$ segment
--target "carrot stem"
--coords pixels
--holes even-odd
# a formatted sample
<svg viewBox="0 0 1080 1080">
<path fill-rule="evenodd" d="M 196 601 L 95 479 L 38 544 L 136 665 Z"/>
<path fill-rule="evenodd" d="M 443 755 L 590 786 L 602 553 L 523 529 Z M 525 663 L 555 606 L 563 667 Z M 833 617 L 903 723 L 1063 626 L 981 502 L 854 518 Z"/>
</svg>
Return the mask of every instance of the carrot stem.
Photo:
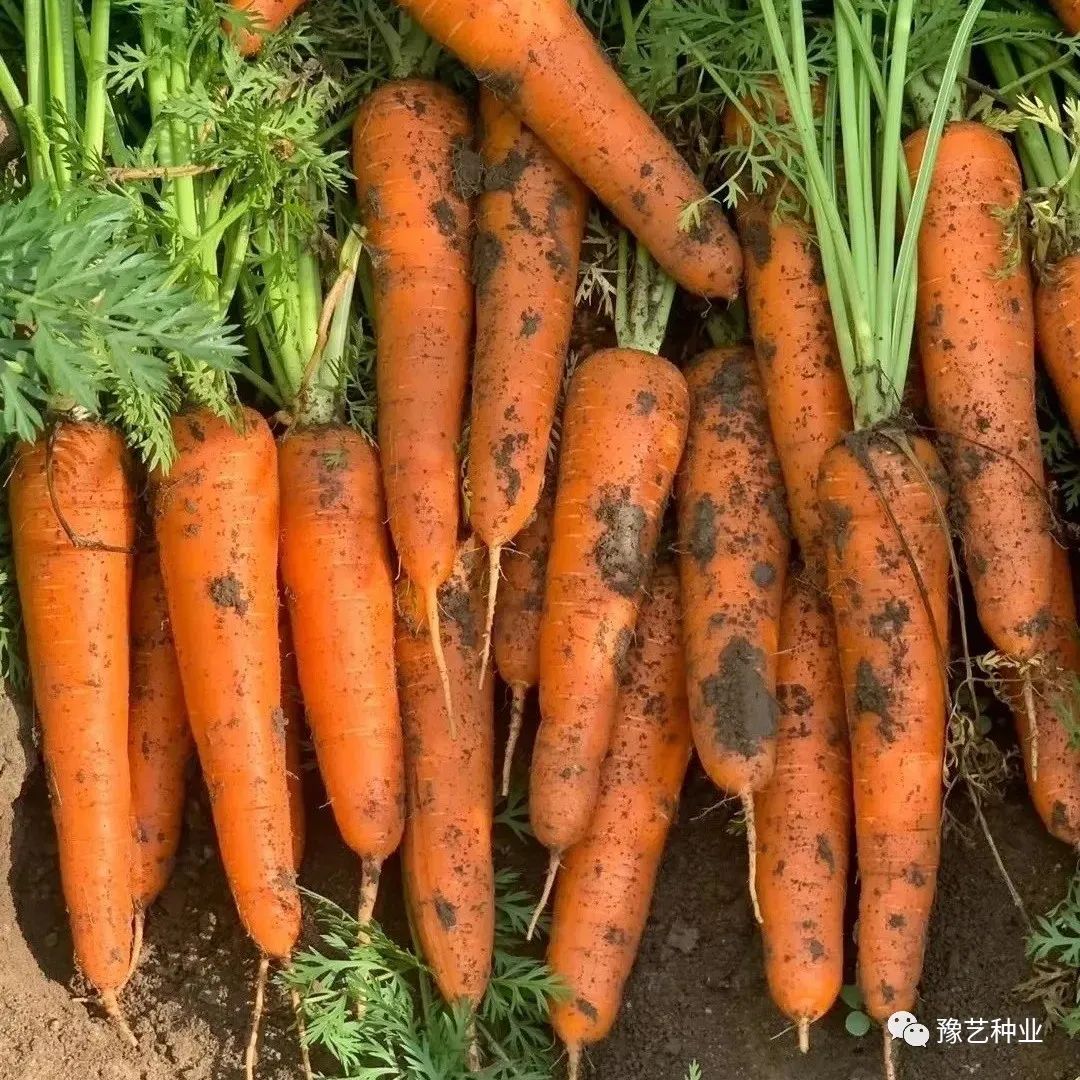
<svg viewBox="0 0 1080 1080">
<path fill-rule="evenodd" d="M 269 958 L 264 955 L 260 957 L 256 980 L 254 1001 L 249 1038 L 245 1053 L 244 1063 L 246 1080 L 254 1080 L 258 1041 L 264 1004 L 269 968 Z"/>
<path fill-rule="evenodd" d="M 437 667 L 442 686 L 451 738 L 456 739 L 457 732 L 450 679 L 441 638 L 440 617 L 437 586 L 431 585 L 428 590 L 425 598 L 427 623 Z"/>
</svg>

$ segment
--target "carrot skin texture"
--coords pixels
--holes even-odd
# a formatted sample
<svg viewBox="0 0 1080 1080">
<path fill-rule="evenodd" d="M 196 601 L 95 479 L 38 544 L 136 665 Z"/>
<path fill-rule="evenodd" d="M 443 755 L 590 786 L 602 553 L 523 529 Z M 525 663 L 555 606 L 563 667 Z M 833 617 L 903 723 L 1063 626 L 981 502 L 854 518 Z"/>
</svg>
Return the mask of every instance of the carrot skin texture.
<svg viewBox="0 0 1080 1080">
<path fill-rule="evenodd" d="M 609 349 L 595 353 L 576 370 L 568 390 L 541 630 L 540 727 L 534 748 L 530 778 L 530 818 L 537 839 L 553 852 L 565 851 L 585 834 L 598 797 L 602 761 L 608 749 L 617 706 L 619 673 L 634 632 L 643 592 L 650 573 L 663 514 L 686 438 L 688 407 L 686 381 L 674 366 L 658 356 L 633 350 Z"/>
<path fill-rule="evenodd" d="M 400 4 L 430 34 L 452 51 L 563 160 L 647 248 L 662 267 L 687 290 L 700 295 L 732 298 L 738 293 L 742 258 L 731 229 L 716 203 L 701 202 L 699 223 L 686 230 L 678 228 L 685 207 L 706 197 L 700 182 L 631 94 L 571 6 L 562 0 L 400 0 Z"/>
<path fill-rule="evenodd" d="M 750 324 L 765 397 L 790 509 L 792 531 L 801 549 L 807 571 L 815 581 L 824 581 L 824 553 L 817 486 L 822 457 L 852 426 L 851 408 L 839 359 L 823 277 L 813 235 L 801 221 L 779 219 L 762 202 L 752 201 L 737 219 L 746 265 L 746 295 Z"/>
<path fill-rule="evenodd" d="M 78 537 L 122 549 L 131 549 L 135 534 L 134 495 L 125 472 L 125 454 L 120 434 L 102 424 L 64 424 L 54 429 L 50 454 L 45 439 L 19 446 L 8 490 L 15 564 L 37 714 L 41 725 L 53 815 L 57 832 L 61 878 L 78 965 L 90 983 L 103 992 L 118 989 L 125 981 L 132 945 L 130 782 L 127 741 L 129 706 L 129 600 L 134 557 L 124 552 L 73 547 L 61 526 L 49 495 L 49 475 L 60 512 Z"/>
<path fill-rule="evenodd" d="M 470 278 L 471 208 L 455 189 L 453 176 L 456 153 L 472 143 L 472 127 L 465 103 L 441 85 L 416 79 L 385 84 L 363 101 L 353 127 L 353 148 L 359 215 L 365 228 L 374 271 L 380 449 L 391 532 L 407 576 L 425 593 L 442 584 L 450 574 L 456 551 L 460 516 L 458 453 L 469 370 L 473 312 L 473 288 Z"/>
<path fill-rule="evenodd" d="M 186 792 L 186 774 L 193 747 L 157 551 L 148 549 L 136 556 L 130 615 L 131 635 L 130 705 L 128 739 L 131 780 L 131 816 L 133 839 L 132 890 L 136 905 L 144 909 L 151 905 L 167 883 L 179 845 Z"/>
<path fill-rule="evenodd" d="M 1016 211 L 1023 191 L 1022 179 L 1013 151 L 1003 136 L 978 123 L 964 122 L 947 125 L 937 157 L 919 242 L 919 279 L 916 325 L 931 417 L 939 433 L 953 485 L 967 567 L 981 623 L 997 649 L 1016 659 L 1036 654 L 1050 615 L 1052 542 L 1035 402 L 1033 289 L 1026 257 L 1015 251 L 1015 266 L 1010 263 L 1007 215 Z M 916 175 L 926 134 L 918 131 L 905 142 L 909 171 Z"/>
<path fill-rule="evenodd" d="M 655 881 L 691 752 L 680 624 L 679 581 L 674 567 L 658 566 L 641 610 L 638 635 L 628 657 L 610 753 L 604 763 L 600 797 L 586 837 L 566 854 L 556 889 L 548 963 L 571 989 L 568 998 L 551 1002 L 551 1021 L 557 1035 L 572 1048 L 604 1039 L 613 1025 L 646 922 Z"/>
<path fill-rule="evenodd" d="M 303 698 L 299 683 L 295 648 L 288 611 L 279 605 L 279 635 L 281 686 L 281 707 L 284 719 L 285 768 L 288 791 L 291 843 L 294 871 L 299 872 L 306 844 L 306 815 L 304 795 L 302 741 L 305 726 Z"/>
<path fill-rule="evenodd" d="M 363 436 L 339 425 L 296 431 L 278 445 L 281 498 L 281 563 L 297 656 L 299 678 L 320 770 L 335 819 L 346 843 L 358 856 L 381 863 L 397 849 L 402 834 L 404 807 L 403 740 L 394 662 L 393 564 L 388 540 L 378 454 Z"/>
<path fill-rule="evenodd" d="M 494 879 L 491 836 L 493 815 L 494 717 L 493 677 L 489 668 L 482 685 L 478 682 L 485 610 L 484 561 L 481 550 L 469 541 L 461 548 L 451 577 L 438 592 L 443 613 L 442 636 L 458 719 L 457 739 L 451 738 L 441 686 L 436 674 L 430 636 L 423 625 L 421 613 L 409 610 L 409 598 L 399 592 L 396 647 L 405 746 L 407 814 L 402 863 L 407 901 L 422 952 L 446 1001 L 479 1004 L 488 983 L 494 937 Z"/>
<path fill-rule="evenodd" d="M 1080 33 L 1080 0 L 1050 0 L 1050 5 L 1058 16 L 1065 28 L 1072 34 Z"/>
<path fill-rule="evenodd" d="M 1080 675 L 1080 645 L 1077 638 L 1077 613 L 1068 552 L 1054 545 L 1054 570 L 1053 623 L 1046 639 L 1047 671 L 1051 685 L 1040 686 L 1036 675 L 1035 712 L 1036 738 L 1033 746 L 1030 720 L 1019 681 L 1009 684 L 1010 704 L 1017 730 L 1031 800 L 1048 831 L 1058 839 L 1074 848 L 1080 848 L 1080 750 L 1070 745 L 1069 733 L 1059 714 L 1062 696 L 1075 694 L 1074 679 Z M 1052 684 L 1064 681 L 1064 687 Z"/>
<path fill-rule="evenodd" d="M 1076 297 L 1080 295 L 1080 253 L 1074 253 L 1059 261 L 1044 274 L 1036 290 L 1035 307 L 1039 350 L 1045 367 L 1051 378 L 1074 435 L 1080 439 L 1080 326 L 1078 322 Z"/>
<path fill-rule="evenodd" d="M 809 586 L 792 577 L 782 610 L 776 696 L 780 706 L 776 767 L 771 781 L 754 797 L 757 838 L 757 893 L 762 913 L 766 973 L 773 1002 L 793 1021 L 816 1021 L 834 1004 L 843 983 L 844 921 L 851 821 L 851 774 L 844 698 L 831 610 Z"/>
<path fill-rule="evenodd" d="M 912 1010 L 922 966 L 939 862 L 947 693 L 943 670 L 948 638 L 949 547 L 939 514 L 946 506 L 944 474 L 934 449 L 923 438 L 908 440 L 921 466 L 917 471 L 887 435 L 871 432 L 854 434 L 825 455 L 820 482 L 823 515 L 829 533 L 828 582 L 833 605 L 850 733 L 860 894 L 858 977 L 869 1015 L 883 1023 L 895 1010 Z M 925 603 L 908 556 L 917 565 L 930 607 Z"/>
<path fill-rule="evenodd" d="M 300 903 L 295 885 L 281 698 L 277 563 L 279 515 L 276 446 L 266 422 L 252 409 L 243 409 L 237 427 L 204 411 L 179 416 L 172 422 L 178 457 L 169 475 L 157 478 L 156 529 L 169 610 L 188 712 L 210 798 L 221 855 L 242 922 L 260 949 L 269 957 L 286 958 L 299 933 Z"/>
<path fill-rule="evenodd" d="M 245 12 L 258 23 L 253 29 L 244 29 L 236 28 L 232 33 L 237 49 L 242 55 L 251 56 L 258 52 L 261 47 L 264 36 L 277 30 L 304 4 L 305 0 L 230 0 L 232 7 L 236 10 Z"/>
<path fill-rule="evenodd" d="M 473 370 L 469 460 L 470 523 L 487 547 L 505 545 L 523 529 L 533 514 L 544 483 L 546 460 L 571 330 L 580 253 L 587 208 L 587 194 L 578 181 L 515 116 L 485 90 L 481 95 L 485 189 L 477 201 L 476 282 L 476 344 Z"/>
<path fill-rule="evenodd" d="M 711 350 L 697 357 L 687 371 L 691 405 L 686 452 L 676 481 L 681 580 L 684 600 L 684 635 L 691 718 L 696 751 L 712 781 L 729 794 L 745 794 L 763 787 L 774 767 L 777 714 L 775 692 L 779 623 L 790 545 L 784 492 L 752 349 L 741 347 Z"/>
</svg>

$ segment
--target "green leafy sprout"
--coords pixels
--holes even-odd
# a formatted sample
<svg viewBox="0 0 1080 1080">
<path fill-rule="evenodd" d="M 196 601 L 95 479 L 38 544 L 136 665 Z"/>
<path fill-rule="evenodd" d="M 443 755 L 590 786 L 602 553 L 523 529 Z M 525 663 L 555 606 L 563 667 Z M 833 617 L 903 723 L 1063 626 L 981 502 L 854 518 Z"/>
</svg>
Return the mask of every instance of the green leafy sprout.
<svg viewBox="0 0 1080 1080">
<path fill-rule="evenodd" d="M 1080 866 L 1070 882 L 1066 897 L 1045 915 L 1038 917 L 1026 943 L 1028 956 L 1034 965 L 1034 975 L 1019 988 L 1027 999 L 1041 1002 L 1051 1023 L 1059 1027 L 1070 1037 L 1080 1037 Z"/>
</svg>

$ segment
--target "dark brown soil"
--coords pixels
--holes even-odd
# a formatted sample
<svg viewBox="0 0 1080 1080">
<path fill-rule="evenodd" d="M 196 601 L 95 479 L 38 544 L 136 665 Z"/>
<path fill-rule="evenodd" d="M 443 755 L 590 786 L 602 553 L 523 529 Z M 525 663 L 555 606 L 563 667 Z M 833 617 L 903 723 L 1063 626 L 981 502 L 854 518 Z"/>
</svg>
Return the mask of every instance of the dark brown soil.
<svg viewBox="0 0 1080 1080">
<path fill-rule="evenodd" d="M 214 1080 L 238 1076 L 249 1014 L 255 955 L 238 924 L 216 855 L 205 797 L 194 783 L 179 864 L 168 889 L 149 915 L 142 963 L 122 1002 L 140 1043 L 138 1052 L 125 1049 L 92 1006 L 72 1000 L 84 989 L 73 976 L 70 946 L 58 884 L 55 846 L 41 771 L 36 769 L 16 802 L 12 845 L 0 852 L 0 871 L 10 850 L 13 919 L 0 888 L 0 986 L 5 994 L 0 1019 L 0 1080 Z M 705 1080 L 869 1080 L 880 1077 L 880 1040 L 873 1034 L 860 1041 L 845 1033 L 843 1005 L 814 1028 L 811 1053 L 802 1059 L 785 1024 L 769 1000 L 762 971 L 761 947 L 746 898 L 744 840 L 729 830 L 731 813 L 694 767 L 672 837 L 639 961 L 627 991 L 624 1012 L 610 1040 L 590 1053 L 584 1074 L 608 1080 L 681 1080 L 691 1059 L 699 1061 Z M 1023 951 L 1023 924 L 980 836 L 966 841 L 954 833 L 948 840 L 920 1013 L 936 1041 L 936 1017 L 1022 1017 L 1041 1013 L 1013 996 L 1014 987 L 1029 974 Z M 905 1051 L 904 1080 L 952 1080 L 969 1075 L 993 1080 L 1078 1080 L 1080 1048 L 1053 1034 L 1043 1046 L 930 1047 Z M 987 814 L 1004 861 L 1030 912 L 1041 913 L 1063 896 L 1073 861 L 1067 849 L 1047 837 L 1018 788 Z M 305 884 L 350 907 L 355 899 L 355 861 L 342 846 L 318 794 L 310 792 L 310 840 L 301 878 Z M 260 1058 L 260 1080 L 283 1080 L 300 1076 L 291 1012 L 282 992 L 270 994 Z M 395 862 L 387 867 L 377 916 L 400 931 L 400 886 Z M 526 869 L 535 884 L 542 877 L 543 853 L 537 850 Z M 14 743 L 8 743 L 3 761 L 11 763 Z"/>
</svg>

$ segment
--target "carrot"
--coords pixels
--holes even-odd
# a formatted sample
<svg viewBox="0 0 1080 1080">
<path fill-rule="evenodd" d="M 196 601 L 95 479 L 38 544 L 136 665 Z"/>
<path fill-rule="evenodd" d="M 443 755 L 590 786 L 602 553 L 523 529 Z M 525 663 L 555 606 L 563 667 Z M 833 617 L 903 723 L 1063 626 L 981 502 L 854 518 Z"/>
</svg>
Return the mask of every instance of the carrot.
<svg viewBox="0 0 1080 1080">
<path fill-rule="evenodd" d="M 400 843 L 403 825 L 403 748 L 394 659 L 393 575 L 377 452 L 363 436 L 341 425 L 299 429 L 282 440 L 279 452 L 282 569 L 295 640 L 300 680 L 319 765 L 335 819 L 345 841 L 361 859 L 360 922 L 371 918 L 382 864 Z"/>
<path fill-rule="evenodd" d="M 78 966 L 112 1013 L 116 1010 L 116 992 L 126 980 L 132 949 L 131 792 L 128 755 L 129 603 L 135 530 L 134 494 L 126 473 L 126 455 L 118 432 L 95 423 L 61 423 L 46 437 L 19 446 L 8 489 L 16 574 L 59 849 L 60 871 Z"/>
<path fill-rule="evenodd" d="M 1036 810 L 1050 833 L 1073 848 L 1080 848 L 1080 749 L 1072 741 L 1061 714 L 1075 715 L 1077 679 L 1080 675 L 1080 641 L 1077 636 L 1076 605 L 1068 552 L 1054 545 L 1054 565 L 1053 624 L 1047 635 L 1045 677 L 1040 682 L 1033 715 L 1025 702 L 1023 688 L 1014 682 L 1007 684 L 1022 753 L 1029 792 Z"/>
<path fill-rule="evenodd" d="M 809 1025 L 825 1014 L 837 999 L 843 981 L 844 921 L 851 821 L 851 778 L 845 707 L 831 610 L 800 576 L 790 578 L 781 617 L 776 696 L 780 707 L 776 765 L 772 779 L 754 798 L 758 846 L 757 889 L 762 911 L 766 970 L 771 996 L 783 1013 L 797 1025 L 801 1050 L 809 1049 Z"/>
<path fill-rule="evenodd" d="M 616 713 L 619 675 L 634 633 L 640 603 L 651 569 L 661 522 L 686 437 L 688 407 L 686 381 L 671 363 L 655 355 L 631 349 L 606 349 L 593 354 L 574 372 L 567 395 L 540 643 L 540 702 L 542 719 L 533 754 L 530 778 L 530 818 L 536 837 L 552 854 L 542 908 L 557 869 L 560 855 L 585 835 L 599 794 L 601 765 L 608 748 Z"/>
<path fill-rule="evenodd" d="M 453 570 L 460 520 L 457 442 L 461 431 L 469 366 L 473 313 L 473 292 L 470 276 L 470 206 L 455 188 L 454 172 L 473 136 L 466 105 L 449 90 L 433 82 L 409 80 L 388 83 L 371 94 L 359 109 L 352 133 L 359 213 L 365 228 L 374 271 L 379 439 L 391 532 L 405 572 L 423 595 L 451 727 L 455 726 L 447 666 L 442 656 L 437 591 Z"/>
<path fill-rule="evenodd" d="M 639 635 L 628 655 L 610 753 L 604 763 L 599 799 L 585 838 L 568 852 L 556 893 L 548 963 L 570 992 L 551 1003 L 552 1026 L 568 1049 L 570 1078 L 576 1077 L 582 1047 L 604 1038 L 613 1026 L 647 918 L 656 877 L 691 752 L 680 626 L 679 580 L 673 566 L 663 564 L 656 569 L 639 618 Z"/>
<path fill-rule="evenodd" d="M 1075 297 L 1080 294 L 1080 253 L 1073 253 L 1054 264 L 1041 278 L 1035 294 L 1035 309 L 1039 350 L 1045 367 L 1053 383 L 1074 435 L 1080 439 L 1080 327 L 1077 323 Z"/>
<path fill-rule="evenodd" d="M 266 422 L 253 410 L 244 409 L 235 426 L 202 410 L 179 416 L 172 423 L 178 456 L 169 475 L 157 477 L 155 516 L 161 563 L 186 705 L 211 803 L 222 859 L 243 925 L 266 957 L 287 958 L 299 932 L 300 910 L 293 866 L 281 703 L 277 571 L 278 500 L 275 444 Z"/>
<path fill-rule="evenodd" d="M 694 294 L 732 298 L 738 292 L 742 257 L 730 227 L 716 203 L 708 200 L 700 182 L 631 94 L 576 13 L 565 0 L 480 0 L 464 5 L 456 0 L 399 0 L 400 4 L 433 37 L 457 54 L 490 91 L 521 117 L 543 142 L 585 182 L 679 284 Z M 693 204 L 697 214 L 689 222 L 683 215 Z"/>
<path fill-rule="evenodd" d="M 1080 33 L 1080 0 L 1050 0 L 1050 5 L 1053 9 L 1064 26 L 1072 34 Z"/>
<path fill-rule="evenodd" d="M 543 489 L 532 521 L 519 533 L 504 568 L 504 579 L 499 587 L 493 627 L 493 643 L 495 662 L 502 679 L 510 686 L 512 697 L 510 725 L 503 761 L 501 795 L 507 797 L 514 751 L 522 726 L 525 698 L 530 688 L 538 684 L 540 676 L 540 633 L 554 502 L 554 480 Z"/>
<path fill-rule="evenodd" d="M 808 572 L 816 581 L 824 578 L 824 548 L 816 485 L 823 456 L 852 427 L 851 408 L 839 359 L 821 267 L 812 231 L 799 219 L 778 217 L 764 202 L 754 200 L 738 213 L 738 226 L 745 257 L 747 307 L 761 381 L 790 508 L 792 533 L 798 542 Z"/>
<path fill-rule="evenodd" d="M 306 838 L 306 817 L 304 799 L 302 748 L 302 734 L 304 727 L 304 704 L 299 682 L 294 641 L 288 611 L 279 604 L 279 646 L 281 681 L 281 708 L 284 720 L 285 764 L 289 803 L 290 829 L 294 870 L 298 872 L 302 863 Z M 284 543 L 282 543 L 282 559 L 284 559 Z M 284 516 L 284 497 L 281 510 Z"/>
<path fill-rule="evenodd" d="M 179 844 L 186 791 L 186 775 L 192 749 L 192 738 L 186 711 L 157 550 L 142 551 L 136 559 L 131 604 L 131 661 L 128 751 L 131 782 L 131 825 L 134 842 L 131 878 L 136 911 L 136 942 L 132 950 L 133 966 L 139 956 L 143 914 L 166 885 Z"/>
<path fill-rule="evenodd" d="M 850 730 L 860 891 L 858 977 L 869 1015 L 883 1023 L 895 1011 L 913 1009 L 922 965 L 939 861 L 947 693 L 945 667 L 948 632 L 948 540 L 941 517 L 947 499 L 939 460 L 929 442 L 890 432 L 870 431 L 849 436 L 823 460 L 820 486 L 823 516 L 829 533 L 828 574 Z"/>
<path fill-rule="evenodd" d="M 935 164 L 919 241 L 919 281 L 916 324 L 931 417 L 942 438 L 942 448 L 953 485 L 965 556 L 981 623 L 996 647 L 1013 659 L 1026 659 L 1038 652 L 1048 623 L 1051 592 L 1052 542 L 1035 405 L 1034 324 L 1031 280 L 1027 262 L 1011 239 L 1009 216 L 1017 214 L 1022 192 L 1021 175 L 1011 147 L 1001 135 L 978 123 L 960 122 L 946 126 Z M 910 171 L 914 177 L 922 157 L 925 131 L 919 131 L 904 143 Z"/>
<path fill-rule="evenodd" d="M 489 978 L 494 935 L 494 878 L 491 841 L 493 810 L 493 680 L 490 673 L 478 683 L 484 608 L 481 551 L 470 540 L 460 549 L 451 578 L 439 589 L 439 599 L 447 616 L 440 631 L 459 715 L 457 739 L 450 737 L 445 704 L 433 675 L 431 638 L 423 628 L 424 612 L 414 610 L 406 589 L 399 596 L 396 648 L 405 739 L 407 816 L 402 863 L 409 917 L 423 954 L 446 1001 L 479 1005 Z"/>
<path fill-rule="evenodd" d="M 677 508 L 689 701 L 695 747 L 707 774 L 722 790 L 740 798 L 746 811 L 750 857 L 750 889 L 757 917 L 753 793 L 769 781 L 775 762 L 777 708 L 774 696 L 780 613 L 790 547 L 786 504 L 753 352 L 747 346 L 711 350 L 697 357 L 687 372 L 691 405 L 686 454 L 677 479 Z"/>
<path fill-rule="evenodd" d="M 229 0 L 232 8 L 247 15 L 251 21 L 251 25 L 243 28 L 230 29 L 238 50 L 242 55 L 250 56 L 259 51 L 265 36 L 277 30 L 302 6 L 305 0 Z"/>
<path fill-rule="evenodd" d="M 477 323 L 468 462 L 470 523 L 489 551 L 488 615 L 481 669 L 486 668 L 502 548 L 520 532 L 532 516 L 544 484 L 547 454 L 573 318 L 578 264 L 588 197 L 574 175 L 488 91 L 481 92 L 482 150 L 485 189 L 478 201 L 474 275 L 477 286 L 476 319 Z"/>
</svg>

